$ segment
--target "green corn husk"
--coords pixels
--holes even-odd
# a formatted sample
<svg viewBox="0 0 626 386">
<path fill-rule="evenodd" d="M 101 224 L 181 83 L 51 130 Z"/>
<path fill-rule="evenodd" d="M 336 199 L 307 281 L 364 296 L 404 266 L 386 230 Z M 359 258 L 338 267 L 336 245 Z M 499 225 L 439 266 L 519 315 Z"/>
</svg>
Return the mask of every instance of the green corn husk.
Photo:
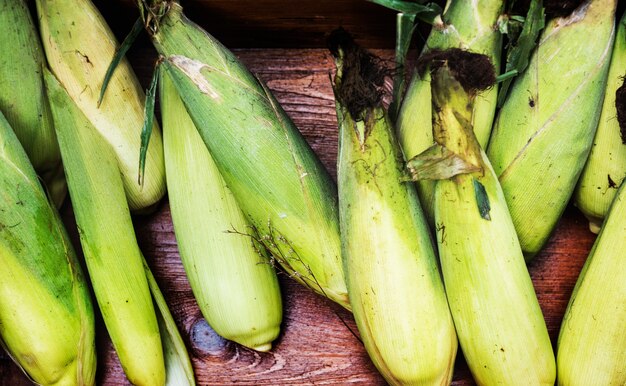
<svg viewBox="0 0 626 386">
<path fill-rule="evenodd" d="M 142 260 L 149 287 L 154 301 L 156 314 L 162 341 L 166 375 L 165 386 L 196 386 L 192 364 L 184 342 L 162 293 L 143 255 Z"/>
<path fill-rule="evenodd" d="M 626 384 L 626 265 L 624 261 L 624 252 L 626 248 L 626 183 L 623 183 L 611 206 L 605 221 L 583 268 L 575 287 L 563 320 L 557 346 L 558 385 L 594 385 L 621 386 Z"/>
<path fill-rule="evenodd" d="M 393 385 L 441 385 L 450 383 L 457 349 L 457 341 L 438 266 L 433 243 L 418 200 L 414 185 L 399 181 L 404 175 L 404 162 L 387 113 L 380 105 L 366 108 L 359 116 L 352 116 L 336 92 L 337 113 L 340 124 L 340 141 L 338 163 L 338 179 L 342 252 L 352 308 L 360 335 L 372 361 L 387 381 Z M 341 89 L 343 73 L 357 69 L 344 68 L 344 47 L 339 47 L 337 62 L 337 75 L 334 81 L 335 90 Z"/>
<path fill-rule="evenodd" d="M 61 158 L 43 84 L 42 69 L 45 65 L 45 59 L 39 38 L 25 1 L 21 0 L 0 0 L 0 52 L 4 52 L 0 57 L 0 109 L 18 137 L 37 173 L 41 176 L 54 203 L 60 207 L 66 195 L 67 190 L 60 162 Z"/>
<path fill-rule="evenodd" d="M 624 82 L 624 76 L 626 72 L 626 13 L 619 23 L 608 72 L 607 83 L 602 109 L 593 145 L 586 163 L 574 192 L 574 203 L 587 217 L 592 232 L 598 233 L 599 229 L 619 186 L 626 176 L 626 145 L 620 133 L 620 126 L 616 117 L 617 113 L 616 104 L 616 91 Z"/>
<path fill-rule="evenodd" d="M 164 146 L 170 207 L 181 258 L 195 297 L 204 317 L 214 330 L 221 336 L 258 351 L 269 351 L 271 343 L 279 334 L 282 317 L 281 295 L 275 271 L 260 245 L 254 245 L 252 238 L 243 234 L 250 231 L 243 214 L 221 176 L 168 75 L 162 75 L 161 80 L 161 104 Z"/>
<path fill-rule="evenodd" d="M 615 0 L 587 0 L 568 17 L 552 19 L 546 26 L 526 71 L 517 78 L 502 109 L 497 117 L 487 153 L 502 186 L 521 245 L 527 259 L 531 259 L 545 244 L 569 201 L 590 150 L 600 114 L 614 34 Z M 594 43 L 582 44 L 592 36 Z"/>
<path fill-rule="evenodd" d="M 504 0 L 482 0 L 478 1 L 456 0 L 448 0 L 444 13 L 442 25 L 435 25 L 426 43 L 427 48 L 423 55 L 434 49 L 458 48 L 482 54 L 488 55 L 495 67 L 499 67 L 502 48 L 502 37 L 495 25 L 504 8 Z M 431 146 L 434 141 L 432 135 L 431 84 L 428 73 L 422 75 L 416 72 L 404 98 L 397 122 L 398 138 L 407 159 L 411 159 Z M 488 142 L 494 118 L 497 101 L 497 85 L 481 93 L 476 101 L 471 119 L 479 143 L 484 147 Z M 433 203 L 434 181 L 419 181 L 417 185 L 420 201 L 430 225 L 434 225 Z"/>
<path fill-rule="evenodd" d="M 336 187 L 328 173 L 302 136 L 268 90 L 222 45 L 183 15 L 181 6 L 177 2 L 158 3 L 166 7 L 163 16 L 143 14 L 154 23 L 148 26 L 155 46 L 163 58 L 161 64 L 174 83 L 222 176 L 257 235 L 273 256 L 294 278 L 314 290 L 348 308 L 349 304 L 341 262 L 336 192 Z"/>
<path fill-rule="evenodd" d="M 43 385 L 93 385 L 96 371 L 95 330 L 93 310 L 87 285 L 74 251 L 61 221 L 55 209 L 51 206 L 27 156 L 4 116 L 0 112 L 0 264 L 2 268 L 2 277 L 0 281 L 0 341 L 14 360 L 34 382 Z"/>
<path fill-rule="evenodd" d="M 127 60 L 122 59 L 108 84 L 107 92 L 99 107 L 98 100 L 105 74 L 118 46 L 115 37 L 97 9 L 90 0 L 36 0 L 42 41 L 51 70 L 59 80 L 73 100 L 114 151 L 119 165 L 130 209 L 134 211 L 148 210 L 160 200 L 165 193 L 165 173 L 161 133 L 157 125 L 153 125 L 153 132 L 147 156 L 143 185 L 138 184 L 138 167 L 141 141 L 140 134 L 143 125 L 145 94 Z"/>
<path fill-rule="evenodd" d="M 53 75 L 45 71 L 45 79 L 73 207 L 89 274 L 104 321 L 123 368 L 129 380 L 136 385 L 162 386 L 165 381 L 165 369 L 159 329 L 142 261 L 142 256 L 136 240 L 117 161 L 114 153 L 107 143 L 75 104 Z"/>
<path fill-rule="evenodd" d="M 433 129 L 437 144 L 424 154 L 428 160 L 437 152 L 444 154 L 437 166 L 439 170 L 430 170 L 430 178 L 437 178 L 434 203 L 438 245 L 447 296 L 461 347 L 474 378 L 479 385 L 553 385 L 555 380 L 555 361 L 548 333 L 501 188 L 485 154 L 481 149 L 472 131 L 471 121 L 474 92 L 467 93 L 445 65 L 432 74 L 434 123 Z M 453 169 L 447 166 L 451 158 L 457 160 Z M 423 156 L 419 156 L 409 162 L 414 166 Z"/>
</svg>

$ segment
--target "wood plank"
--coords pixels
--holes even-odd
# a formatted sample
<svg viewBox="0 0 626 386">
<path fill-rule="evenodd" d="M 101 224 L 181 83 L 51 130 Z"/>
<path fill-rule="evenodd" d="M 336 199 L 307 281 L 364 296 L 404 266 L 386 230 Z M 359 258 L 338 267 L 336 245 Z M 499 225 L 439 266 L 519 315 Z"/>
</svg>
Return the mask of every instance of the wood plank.
<svg viewBox="0 0 626 386">
<path fill-rule="evenodd" d="M 350 313 L 298 285 L 283 274 L 280 279 L 285 305 L 285 315 L 282 332 L 271 353 L 259 354 L 219 338 L 204 322 L 193 298 L 178 255 L 168 204 L 166 199 L 152 215 L 136 218 L 135 223 L 140 245 L 148 259 L 168 301 L 191 355 L 199 385 L 338 385 L 347 384 L 384 385 L 383 380 L 370 362 L 362 345 L 356 337 L 356 327 Z M 235 52 L 266 83 L 298 126 L 334 177 L 337 147 L 337 127 L 329 76 L 334 64 L 324 49 L 246 49 Z M 573 207 L 569 207 L 550 242 L 529 267 L 552 340 L 556 342 L 560 323 L 576 279 L 594 239 L 582 215 Z M 99 354 L 98 385 L 128 385 L 100 319 L 98 349 Z M 131 60 L 143 82 L 147 84 L 152 66 L 153 51 L 146 45 L 132 50 Z M 4 353 L 0 355 L 0 384 L 18 386 L 30 384 Z M 458 356 L 453 385 L 474 385 L 463 358 Z M 77 232 L 72 223 L 71 206 L 65 205 L 63 213 L 73 238 L 77 243 Z M 389 59 L 391 51 L 376 51 Z"/>
<path fill-rule="evenodd" d="M 342 26 L 352 32 L 360 43 L 373 48 L 390 48 L 394 47 L 395 21 L 395 12 L 378 5 L 362 0 L 314 0 L 298 1 L 296 7 L 281 0 L 195 0 L 181 2 L 187 15 L 192 15 L 193 20 L 229 47 L 248 48 L 324 48 L 326 35 L 335 28 Z M 134 0 L 94 0 L 114 30 L 124 33 L 129 31 L 138 14 Z"/>
</svg>

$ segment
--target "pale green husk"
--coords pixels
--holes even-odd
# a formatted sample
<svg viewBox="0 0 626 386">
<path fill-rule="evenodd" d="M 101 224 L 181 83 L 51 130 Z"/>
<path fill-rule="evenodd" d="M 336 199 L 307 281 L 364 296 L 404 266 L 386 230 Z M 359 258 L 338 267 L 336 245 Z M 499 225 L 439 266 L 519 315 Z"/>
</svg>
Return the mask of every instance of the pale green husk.
<svg viewBox="0 0 626 386">
<path fill-rule="evenodd" d="M 381 108 L 368 109 L 364 116 L 355 118 L 337 100 L 338 120 L 340 124 L 340 141 L 338 163 L 338 178 L 342 248 L 352 309 L 361 337 L 371 359 L 390 385 L 441 385 L 450 383 L 457 349 L 457 341 L 439 270 L 432 240 L 418 200 L 414 185 L 401 182 L 404 162 L 388 116 Z M 341 80 L 336 79 L 336 88 Z"/>
<path fill-rule="evenodd" d="M 563 319 L 557 347 L 557 364 L 559 385 L 594 385 L 621 386 L 626 384 L 626 265 L 624 250 L 626 252 L 626 184 L 623 183 L 614 200 L 599 234 L 580 275 Z"/>
<path fill-rule="evenodd" d="M 434 134 L 439 146 L 444 146 L 469 164 L 479 167 L 478 171 L 466 173 L 463 169 L 453 178 L 437 180 L 434 203 L 438 246 L 446 292 L 462 351 L 476 382 L 481 385 L 553 385 L 555 380 L 555 361 L 547 329 L 501 188 L 485 154 L 481 149 L 471 127 L 472 99 L 451 76 L 446 67 L 442 67 L 433 76 L 432 81 L 438 85 L 437 91 L 433 92 Z"/>
<path fill-rule="evenodd" d="M 179 3 L 167 3 L 167 13 L 153 26 L 152 39 L 157 50 L 163 57 L 162 65 L 172 80 L 222 176 L 254 229 L 251 233 L 257 237 L 290 275 L 312 289 L 344 306 L 349 307 L 340 254 L 336 187 L 328 173 L 292 122 L 266 88 L 237 60 L 235 56 L 212 37 L 185 17 Z"/>
<path fill-rule="evenodd" d="M 9 354 L 33 381 L 43 385 L 94 385 L 96 363 L 94 315 L 88 288 L 74 250 L 56 210 L 51 206 L 27 156 L 4 116 L 0 112 L 0 267 L 0 341 Z"/>
<path fill-rule="evenodd" d="M 617 0 L 587 0 L 567 18 L 554 18 L 545 27 L 526 71 L 517 78 L 497 118 L 487 152 L 494 169 L 500 180 L 521 245 L 527 259 L 532 258 L 545 244 L 569 201 L 590 150 L 600 114 L 614 34 L 614 16 Z"/>
<path fill-rule="evenodd" d="M 75 104 L 53 75 L 46 71 L 44 76 L 52 110 L 74 212 L 89 274 L 102 316 L 123 368 L 129 380 L 135 385 L 158 386 L 165 383 L 165 369 L 162 344 L 154 308 L 142 260 L 142 254 L 138 247 L 118 165 L 114 152 L 96 129 Z"/>
<path fill-rule="evenodd" d="M 149 287 L 154 301 L 156 314 L 162 341 L 166 375 L 165 386 L 196 386 L 193 369 L 189 355 L 184 342 L 169 308 L 156 280 L 144 258 L 142 258 L 145 272 Z"/>
<path fill-rule="evenodd" d="M 60 162 L 60 154 L 43 83 L 42 68 L 46 65 L 43 50 L 26 2 L 22 0 L 0 0 L 0 52 L 4 53 L 0 57 L 0 109 L 18 137 L 36 171 L 42 178 L 53 201 L 59 208 L 66 196 L 67 190 Z"/>
<path fill-rule="evenodd" d="M 104 76 L 118 46 L 114 35 L 97 9 L 90 0 L 36 0 L 42 41 L 51 71 L 57 77 L 72 99 L 113 150 L 119 166 L 129 206 L 133 211 L 146 210 L 159 201 L 165 193 L 165 177 L 162 140 L 160 130 L 155 123 L 147 156 L 143 186 L 138 183 L 138 173 L 140 142 L 140 134 L 143 124 L 145 95 L 129 63 L 124 58 L 118 65 L 110 81 L 104 99 L 99 107 L 97 103 Z"/>
<path fill-rule="evenodd" d="M 613 199 L 626 174 L 626 145 L 621 138 L 615 103 L 616 99 L 616 90 L 623 84 L 626 73 L 626 16 L 623 16 L 619 24 L 609 67 L 604 99 L 595 138 L 588 158 L 574 193 L 574 203 L 583 212 L 590 222 L 590 229 L 597 234 Z"/>
<path fill-rule="evenodd" d="M 448 0 L 443 17 L 443 25 L 434 25 L 425 46 L 424 54 L 433 49 L 459 48 L 489 56 L 495 67 L 499 67 L 502 48 L 502 37 L 496 26 L 497 21 L 503 10 L 505 3 L 501 0 L 482 0 L 478 1 L 458 0 Z M 411 159 L 431 146 L 434 142 L 432 134 L 431 90 L 430 77 L 428 73 L 423 74 L 415 73 L 404 98 L 397 122 L 398 138 L 406 158 Z M 471 120 L 479 142 L 484 148 L 489 140 L 497 103 L 497 85 L 481 93 L 476 100 Z M 434 182 L 430 181 L 417 181 L 419 198 L 429 223 L 433 225 L 433 202 Z"/>
<path fill-rule="evenodd" d="M 281 296 L 275 271 L 263 249 L 252 237 L 247 235 L 251 230 L 244 216 L 219 172 L 168 75 L 162 75 L 160 84 L 161 88 L 160 96 L 169 200 L 180 256 L 196 299 L 204 317 L 211 326 L 220 336 L 259 351 L 269 351 L 272 342 L 278 335 L 282 318 Z"/>
</svg>

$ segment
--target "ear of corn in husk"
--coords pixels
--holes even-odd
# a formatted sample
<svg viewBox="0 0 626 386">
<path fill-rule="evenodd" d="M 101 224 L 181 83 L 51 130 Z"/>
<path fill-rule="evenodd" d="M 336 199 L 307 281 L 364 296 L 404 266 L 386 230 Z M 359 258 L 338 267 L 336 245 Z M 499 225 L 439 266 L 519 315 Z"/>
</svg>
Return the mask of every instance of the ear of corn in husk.
<svg viewBox="0 0 626 386">
<path fill-rule="evenodd" d="M 266 88 L 237 60 L 235 56 L 212 37 L 184 16 L 179 3 L 157 1 L 155 7 L 163 7 L 163 15 L 151 15 L 149 9 L 144 10 L 144 16 L 150 20 L 148 28 L 157 51 L 163 56 L 162 65 L 171 78 L 221 174 L 262 243 L 290 275 L 312 289 L 344 306 L 349 307 L 341 262 L 336 192 L 336 188 L 328 173 L 292 122 Z"/>
<path fill-rule="evenodd" d="M 587 0 L 568 17 L 552 19 L 546 26 L 526 71 L 516 79 L 506 101 L 497 118 L 487 152 L 496 173 L 499 177 L 521 245 L 527 259 L 532 258 L 546 242 L 567 204 L 590 150 L 600 113 L 614 33 L 615 0 Z M 593 35 L 593 43 L 587 40 Z"/>
<path fill-rule="evenodd" d="M 502 37 L 496 26 L 497 21 L 503 10 L 505 3 L 501 0 L 483 0 L 479 1 L 449 0 L 444 11 L 442 24 L 434 25 L 427 41 L 423 55 L 436 50 L 455 48 L 488 55 L 496 68 L 499 66 L 501 53 Z M 428 72 L 416 71 L 404 98 L 397 122 L 398 137 L 406 158 L 410 159 L 427 149 L 433 144 L 431 100 L 431 84 Z M 497 100 L 497 87 L 495 86 L 482 92 L 476 99 L 471 121 L 479 142 L 483 147 L 487 144 L 494 118 Z M 417 182 L 419 198 L 429 223 L 433 226 L 433 204 L 434 182 L 425 180 Z"/>
<path fill-rule="evenodd" d="M 476 382 L 482 385 L 504 384 L 509 385 L 553 385 L 555 380 L 555 362 L 548 333 L 501 188 L 486 156 L 478 144 L 471 127 L 472 105 L 477 91 L 473 89 L 465 90 L 458 79 L 463 79 L 457 68 L 451 70 L 453 62 L 442 60 L 440 68 L 434 69 L 431 75 L 434 117 L 433 134 L 437 144 L 423 156 L 419 155 L 408 166 L 418 165 L 423 158 L 432 162 L 423 174 L 437 180 L 434 203 L 438 245 L 446 292 L 462 351 Z M 441 155 L 441 164 L 431 160 L 438 151 Z M 470 69 L 470 77 L 486 68 Z M 456 159 L 451 170 L 448 162 L 452 158 Z"/>
<path fill-rule="evenodd" d="M 616 105 L 619 101 L 616 94 L 623 84 L 626 73 L 626 16 L 623 16 L 619 24 L 609 67 L 604 99 L 595 138 L 588 158 L 577 185 L 574 195 L 575 205 L 583 212 L 590 222 L 590 228 L 594 233 L 598 233 L 603 220 L 614 197 L 626 174 L 626 134 L 626 128 L 621 130 Z M 626 102 L 622 100 L 622 105 Z"/>
<path fill-rule="evenodd" d="M 43 50 L 25 0 L 1 0 L 0 5 L 0 51 L 4 53 L 0 58 L 0 108 L 25 150 L 36 171 L 42 178 L 53 202 L 60 208 L 67 192 L 60 159 L 60 154 L 43 83 L 42 68 L 46 65 Z"/>
<path fill-rule="evenodd" d="M 34 382 L 43 385 L 94 385 L 96 365 L 94 314 L 87 285 L 74 251 L 61 221 L 56 211 L 50 204 L 27 156 L 4 116 L 0 112 L 0 264 L 2 268 L 0 283 L 0 341 L 13 359 Z"/>
<path fill-rule="evenodd" d="M 335 49 L 337 72 L 334 82 L 338 120 L 340 127 L 340 141 L 338 163 L 338 179 L 342 251 L 352 309 L 361 337 L 371 359 L 386 380 L 393 385 L 438 385 L 450 383 L 457 347 L 456 335 L 445 295 L 432 240 L 418 201 L 414 185 L 401 182 L 404 172 L 404 161 L 389 118 L 380 101 L 371 101 L 360 110 L 354 110 L 354 95 L 376 95 L 375 84 L 370 84 L 362 91 L 352 89 L 355 78 L 361 78 L 362 84 L 374 81 L 354 67 L 357 61 L 362 64 L 369 55 L 346 38 Z M 334 39 L 344 39 L 348 36 L 345 31 L 335 32 Z"/>
<path fill-rule="evenodd" d="M 108 85 L 107 91 L 99 107 L 98 100 L 102 83 L 107 69 L 116 51 L 117 42 L 113 34 L 97 9 L 90 0 L 37 0 L 36 2 L 42 40 L 50 68 L 73 100 L 114 151 L 119 165 L 130 209 L 134 211 L 147 210 L 161 199 L 165 192 L 165 178 L 162 141 L 159 128 L 155 123 L 152 129 L 153 133 L 148 151 L 143 184 L 138 184 L 138 171 L 140 144 L 140 133 L 143 123 L 145 95 L 129 63 L 124 59 L 119 63 Z"/>
<path fill-rule="evenodd" d="M 604 223 L 579 277 L 563 319 L 557 346 L 558 385 L 626 385 L 626 266 L 624 256 L 626 249 L 626 184 L 622 183 L 621 187 L 614 199 Z"/>
<path fill-rule="evenodd" d="M 135 236 L 117 160 L 113 151 L 87 118 L 82 113 L 53 75 L 46 71 L 44 76 L 49 97 L 71 198 L 85 259 L 98 304 L 108 331 L 123 368 L 130 382 L 136 385 L 163 385 L 165 381 L 165 371 L 161 339 L 154 308 L 142 261 L 142 257 Z"/>
<path fill-rule="evenodd" d="M 161 74 L 160 91 L 165 158 L 170 206 L 180 255 L 196 299 L 204 317 L 211 326 L 220 336 L 259 351 L 269 351 L 271 343 L 278 335 L 282 318 L 282 307 L 280 290 L 274 268 L 262 247 L 254 240 L 248 225 L 232 194 L 226 185 L 186 110 L 168 74 Z"/>
</svg>

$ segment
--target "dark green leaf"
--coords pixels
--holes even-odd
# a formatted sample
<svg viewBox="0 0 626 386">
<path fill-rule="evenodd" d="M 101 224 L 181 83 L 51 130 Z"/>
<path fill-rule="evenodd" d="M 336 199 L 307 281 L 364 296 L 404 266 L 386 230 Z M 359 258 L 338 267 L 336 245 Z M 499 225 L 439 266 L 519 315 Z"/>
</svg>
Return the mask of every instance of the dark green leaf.
<svg viewBox="0 0 626 386">
<path fill-rule="evenodd" d="M 507 35 L 509 42 L 514 42 L 518 39 L 522 29 L 523 25 L 524 18 L 522 16 L 521 20 L 514 16 L 503 15 L 498 21 L 497 24 L 498 31 L 502 34 Z"/>
<path fill-rule="evenodd" d="M 99 107 L 103 99 L 106 89 L 111 78 L 114 72 L 118 65 L 143 28 L 143 23 L 140 17 L 133 26 L 131 31 L 124 40 L 115 54 L 112 60 L 107 69 L 101 88 L 99 98 L 97 103 L 98 107 Z"/>
<path fill-rule="evenodd" d="M 390 0 L 368 0 L 401 13 L 413 15 L 418 19 L 427 23 L 432 24 L 440 17 L 443 11 L 439 5 L 433 2 L 426 3 L 426 1 Z"/>
<path fill-rule="evenodd" d="M 496 78 L 496 82 L 500 83 L 512 78 L 518 75 L 519 72 L 516 70 L 513 70 L 506 72 L 497 76 Z"/>
<path fill-rule="evenodd" d="M 143 185 L 144 177 L 145 161 L 154 121 L 154 111 L 157 85 L 159 76 L 160 66 L 158 62 L 157 64 L 149 88 L 146 94 L 146 99 L 144 111 L 144 124 L 142 128 L 141 139 L 138 181 L 139 185 Z"/>
<path fill-rule="evenodd" d="M 473 183 L 477 205 L 481 217 L 486 220 L 491 220 L 490 213 L 490 204 L 488 196 L 484 186 L 481 182 L 474 178 Z"/>
<path fill-rule="evenodd" d="M 521 74 L 528 65 L 530 56 L 536 45 L 539 34 L 545 25 L 545 17 L 542 0 L 531 0 L 530 6 L 526 17 L 524 21 L 522 30 L 517 39 L 509 43 L 505 73 L 516 71 Z M 511 78 L 502 81 L 498 95 L 498 106 L 501 107 L 504 103 L 509 88 L 513 79 Z"/>
<path fill-rule="evenodd" d="M 412 180 L 435 180 L 448 179 L 460 174 L 465 174 L 480 171 L 481 168 L 465 160 L 459 155 L 454 153 L 445 147 L 439 144 L 435 144 L 406 163 Z"/>
<path fill-rule="evenodd" d="M 393 122 L 396 120 L 401 104 L 406 85 L 406 60 L 410 46 L 412 36 L 416 26 L 415 21 L 415 15 L 410 14 L 398 13 L 396 25 L 396 45 L 395 50 L 396 70 L 394 76 L 393 99 L 389 107 L 389 115 Z"/>
</svg>

